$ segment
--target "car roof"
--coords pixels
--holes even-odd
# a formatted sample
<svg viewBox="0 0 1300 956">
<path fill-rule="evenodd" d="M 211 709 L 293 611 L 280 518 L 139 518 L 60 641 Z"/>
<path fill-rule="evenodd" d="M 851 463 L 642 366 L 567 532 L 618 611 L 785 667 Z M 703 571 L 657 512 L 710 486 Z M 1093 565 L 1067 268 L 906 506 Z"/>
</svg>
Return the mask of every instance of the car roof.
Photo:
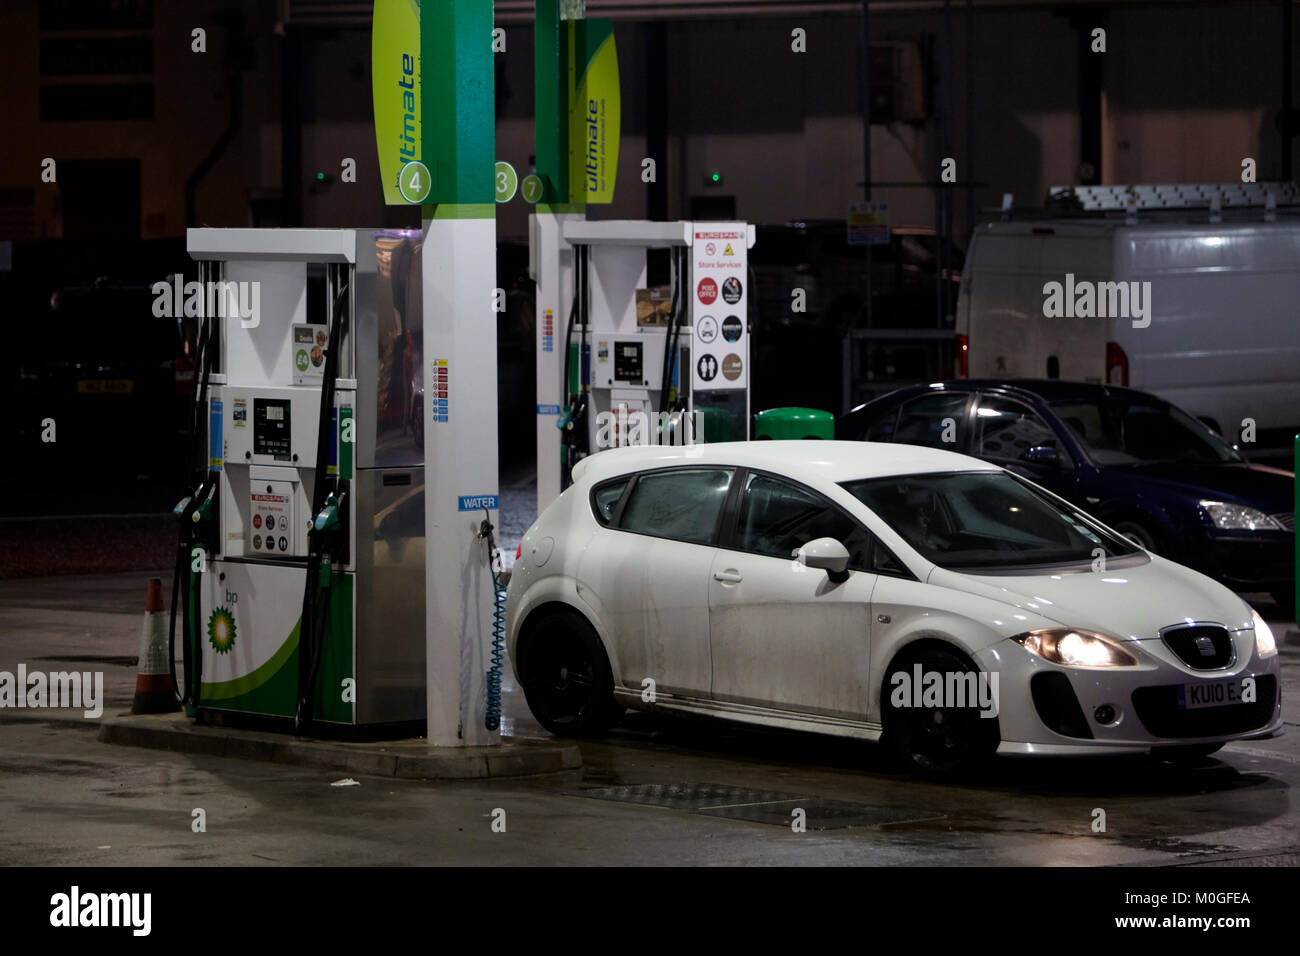
<svg viewBox="0 0 1300 956">
<path fill-rule="evenodd" d="M 1028 393 L 1050 404 L 1068 401 L 1085 401 L 1120 397 L 1158 403 L 1163 401 L 1148 393 L 1124 387 L 1099 383 L 1082 382 L 1056 379 L 958 379 L 906 387 L 881 397 L 921 394 L 927 391 L 951 390 L 966 391 L 981 389 Z"/>
<path fill-rule="evenodd" d="M 913 445 L 835 440 L 763 440 L 757 441 L 699 444 L 692 446 L 644 446 L 609 449 L 587 457 L 574 468 L 574 479 L 593 483 L 637 471 L 677 465 L 725 465 L 765 470 L 807 482 L 816 480 L 836 482 L 896 475 L 958 471 L 1001 471 L 998 466 L 949 451 Z"/>
</svg>

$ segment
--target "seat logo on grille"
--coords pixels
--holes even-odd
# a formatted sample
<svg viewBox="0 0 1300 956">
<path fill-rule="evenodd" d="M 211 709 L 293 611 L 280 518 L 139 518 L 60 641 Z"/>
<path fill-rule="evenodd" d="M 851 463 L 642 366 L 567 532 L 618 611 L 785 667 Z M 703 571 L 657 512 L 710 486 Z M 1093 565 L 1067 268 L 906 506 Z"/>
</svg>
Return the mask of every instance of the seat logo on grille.
<svg viewBox="0 0 1300 956">
<path fill-rule="evenodd" d="M 1198 636 L 1195 640 L 1196 646 L 1202 657 L 1213 657 L 1216 653 L 1213 640 L 1208 636 Z"/>
</svg>

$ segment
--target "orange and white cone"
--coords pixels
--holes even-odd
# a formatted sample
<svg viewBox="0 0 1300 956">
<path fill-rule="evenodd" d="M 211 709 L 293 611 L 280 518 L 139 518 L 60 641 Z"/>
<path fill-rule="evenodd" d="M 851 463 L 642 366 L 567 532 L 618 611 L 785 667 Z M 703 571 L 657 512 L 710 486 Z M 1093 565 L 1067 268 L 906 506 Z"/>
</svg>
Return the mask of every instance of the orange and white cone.
<svg viewBox="0 0 1300 956">
<path fill-rule="evenodd" d="M 131 712 L 135 714 L 172 713 L 180 708 L 173 689 L 170 671 L 161 578 L 154 578 L 149 580 L 139 656 L 137 683 Z"/>
</svg>

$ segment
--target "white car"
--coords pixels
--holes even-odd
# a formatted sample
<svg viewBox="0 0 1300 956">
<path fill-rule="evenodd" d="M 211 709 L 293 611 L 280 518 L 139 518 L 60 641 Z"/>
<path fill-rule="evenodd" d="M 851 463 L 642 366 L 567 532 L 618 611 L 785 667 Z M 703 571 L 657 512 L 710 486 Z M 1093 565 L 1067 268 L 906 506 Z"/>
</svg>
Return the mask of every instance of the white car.
<svg viewBox="0 0 1300 956">
<path fill-rule="evenodd" d="M 827 441 L 766 441 L 608 450 L 585 459 L 574 470 L 574 484 L 546 509 L 522 540 L 507 597 L 508 652 L 535 718 L 553 734 L 590 735 L 606 731 L 626 707 L 702 714 L 751 723 L 883 741 L 921 772 L 944 774 L 966 770 L 991 755 L 1079 755 L 1157 751 L 1171 758 L 1206 755 L 1229 740 L 1276 736 L 1282 725 L 1277 647 L 1267 624 L 1239 597 L 1219 583 L 1140 548 L 1063 500 L 1000 467 L 943 450 L 892 444 Z"/>
</svg>

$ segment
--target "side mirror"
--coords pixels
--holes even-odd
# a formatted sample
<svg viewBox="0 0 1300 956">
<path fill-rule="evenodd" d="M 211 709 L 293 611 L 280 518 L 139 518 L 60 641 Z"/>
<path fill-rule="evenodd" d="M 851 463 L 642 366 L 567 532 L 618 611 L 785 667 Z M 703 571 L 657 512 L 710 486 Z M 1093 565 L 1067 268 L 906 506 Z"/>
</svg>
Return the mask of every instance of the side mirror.
<svg viewBox="0 0 1300 956">
<path fill-rule="evenodd" d="M 793 557 L 806 567 L 825 570 L 833 583 L 843 583 L 849 577 L 848 566 L 850 556 L 846 547 L 838 540 L 828 537 L 823 537 L 811 541 L 793 551 Z"/>
<path fill-rule="evenodd" d="M 1027 463 L 1055 469 L 1059 469 L 1062 465 L 1061 457 L 1056 447 L 1049 445 L 1040 445 L 1029 448 L 1020 459 Z"/>
</svg>

